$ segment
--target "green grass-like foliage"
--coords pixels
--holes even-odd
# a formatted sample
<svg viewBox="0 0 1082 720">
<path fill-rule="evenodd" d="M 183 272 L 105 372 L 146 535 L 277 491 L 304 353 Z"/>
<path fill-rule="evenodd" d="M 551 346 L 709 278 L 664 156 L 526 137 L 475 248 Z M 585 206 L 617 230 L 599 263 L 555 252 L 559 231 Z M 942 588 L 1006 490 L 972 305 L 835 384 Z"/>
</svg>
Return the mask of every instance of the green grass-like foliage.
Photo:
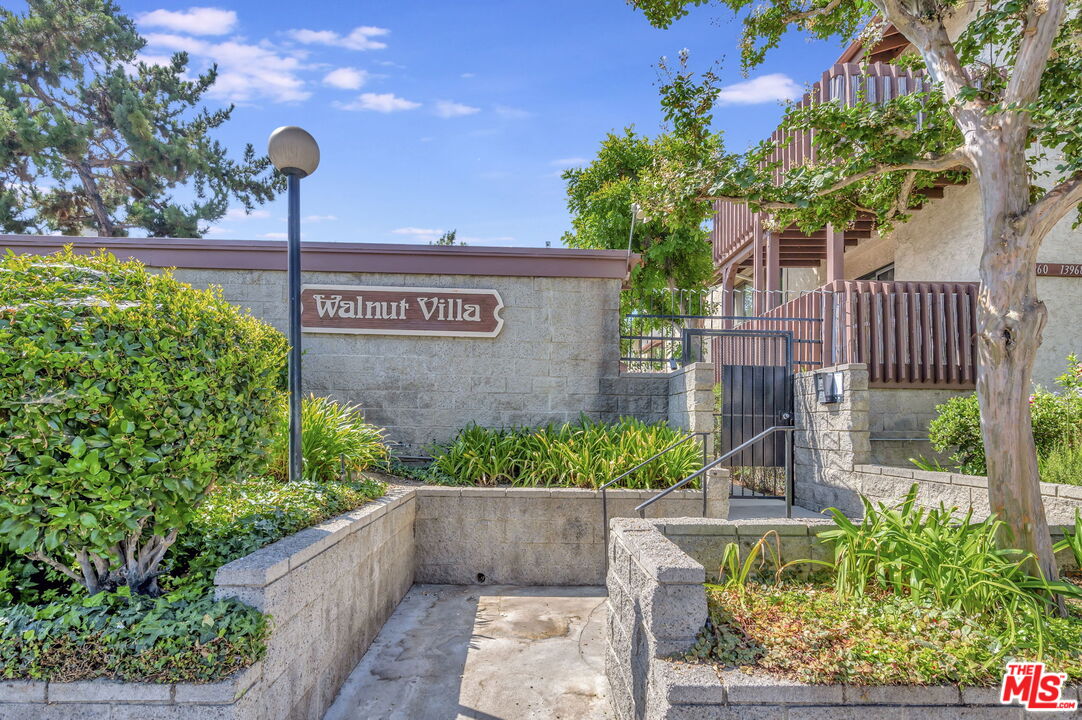
<svg viewBox="0 0 1082 720">
<path fill-rule="evenodd" d="M 30 678 L 69 681 L 102 678 L 146 682 L 210 682 L 223 678 L 263 657 L 268 629 L 267 616 L 235 600 L 213 601 L 213 576 L 218 567 L 299 530 L 359 506 L 383 494 L 384 486 L 371 480 L 285 483 L 265 478 L 253 478 L 214 489 L 196 513 L 189 530 L 174 547 L 162 585 L 165 593 L 157 598 L 130 594 L 127 587 L 90 596 L 80 589 L 73 592 L 61 574 L 37 569 L 10 554 L 0 555 L 5 567 L 0 568 L 0 679 Z"/>
<path fill-rule="evenodd" d="M 126 585 L 139 592 L 153 592 L 156 567 L 178 532 L 187 525 L 210 484 L 246 476 L 257 467 L 262 449 L 272 437 L 274 410 L 280 401 L 286 343 L 281 333 L 225 301 L 219 289 L 194 290 L 166 272 L 152 273 L 137 262 L 121 262 L 109 254 L 75 255 L 70 248 L 51 256 L 0 256 L 0 518 L 0 540 L 17 552 L 61 568 L 82 565 L 72 576 L 94 591 Z"/>
<path fill-rule="evenodd" d="M 1045 482 L 1070 485 L 1082 485 L 1082 444 L 1059 444 L 1054 446 L 1045 454 L 1038 458 L 1039 471 L 1040 479 Z"/>
<path fill-rule="evenodd" d="M 1053 593 L 1082 600 L 1082 589 L 1072 584 L 1028 575 L 1032 555 L 1020 550 L 999 548 L 996 535 L 1007 530 L 1002 522 L 993 517 L 974 523 L 971 510 L 959 519 L 956 508 L 925 509 L 916 504 L 918 486 L 914 485 L 900 504 L 891 507 L 862 498 L 865 510 L 863 522 L 856 524 L 837 509 L 830 508 L 836 527 L 819 535 L 834 548 L 834 588 L 841 595 L 849 597 L 861 596 L 870 588 L 880 588 L 921 603 L 966 614 L 1003 627 L 1010 644 L 1030 646 L 1040 654 L 1047 639 L 1049 617 L 1048 600 Z"/>
<path fill-rule="evenodd" d="M 328 481 L 363 471 L 387 458 L 388 450 L 383 441 L 384 433 L 383 429 L 365 422 L 360 407 L 336 401 L 330 398 L 311 395 L 302 400 L 301 438 L 303 463 L 302 475 L 305 480 Z M 271 451 L 270 473 L 282 480 L 288 479 L 288 402 L 283 402 L 280 412 L 277 432 Z"/>
<path fill-rule="evenodd" d="M 688 435 L 683 431 L 673 429 L 664 423 L 648 424 L 628 417 L 611 424 L 595 422 L 583 417 L 578 422 L 534 428 L 492 429 L 468 425 L 448 445 L 436 448 L 430 476 L 437 481 L 474 485 L 556 486 L 594 488 L 629 470 Z M 702 447 L 691 439 L 627 477 L 621 486 L 631 488 L 663 488 L 681 480 L 701 467 Z"/>
</svg>

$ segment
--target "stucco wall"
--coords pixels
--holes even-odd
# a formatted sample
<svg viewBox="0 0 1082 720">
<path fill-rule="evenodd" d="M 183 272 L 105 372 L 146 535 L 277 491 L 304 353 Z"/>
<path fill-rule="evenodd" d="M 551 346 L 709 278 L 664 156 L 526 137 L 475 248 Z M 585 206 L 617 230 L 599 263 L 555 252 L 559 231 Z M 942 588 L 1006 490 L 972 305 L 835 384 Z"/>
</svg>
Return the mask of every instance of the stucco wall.
<svg viewBox="0 0 1082 720">
<path fill-rule="evenodd" d="M 979 281 L 978 264 L 983 245 L 979 186 L 972 182 L 967 185 L 947 188 L 943 199 L 931 201 L 908 222 L 899 224 L 893 234 L 896 242 L 896 277 L 900 280 L 929 281 Z M 1048 386 L 1064 371 L 1064 361 L 1068 353 L 1082 353 L 1082 342 L 1077 321 L 1079 304 L 1082 300 L 1082 278 L 1037 277 L 1037 294 L 1045 303 L 1049 314 L 1034 372 L 1034 382 Z M 1082 230 L 1071 230 L 1072 216 L 1056 225 L 1044 241 L 1038 254 L 1038 262 L 1065 263 L 1082 262 Z"/>
<path fill-rule="evenodd" d="M 503 330 L 496 338 L 469 338 L 320 334 L 304 335 L 304 381 L 306 390 L 363 405 L 367 420 L 387 428 L 390 438 L 419 453 L 432 442 L 445 441 L 470 421 L 489 426 L 535 425 L 576 419 L 582 412 L 607 419 L 637 409 L 647 420 L 665 416 L 667 399 L 632 401 L 619 382 L 602 388 L 602 379 L 617 377 L 619 280 L 598 278 L 545 278 L 344 273 L 305 273 L 304 282 L 326 284 L 482 288 L 498 290 L 505 301 Z M 177 277 L 198 287 L 220 284 L 226 298 L 286 331 L 286 302 L 285 272 L 205 269 L 177 269 Z"/>
</svg>

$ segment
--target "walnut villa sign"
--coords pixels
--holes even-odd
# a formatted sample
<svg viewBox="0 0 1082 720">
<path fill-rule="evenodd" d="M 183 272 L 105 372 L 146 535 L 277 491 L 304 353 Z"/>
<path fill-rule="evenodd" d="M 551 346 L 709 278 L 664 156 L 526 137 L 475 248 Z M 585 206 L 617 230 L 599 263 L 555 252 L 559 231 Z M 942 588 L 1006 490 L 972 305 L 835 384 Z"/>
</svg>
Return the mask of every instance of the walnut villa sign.
<svg viewBox="0 0 1082 720">
<path fill-rule="evenodd" d="M 365 286 L 306 285 L 302 289 L 302 331 L 309 333 L 328 333 L 473 337 L 496 337 L 502 329 L 503 321 L 499 314 L 504 305 L 497 290 L 476 289 Z"/>
</svg>

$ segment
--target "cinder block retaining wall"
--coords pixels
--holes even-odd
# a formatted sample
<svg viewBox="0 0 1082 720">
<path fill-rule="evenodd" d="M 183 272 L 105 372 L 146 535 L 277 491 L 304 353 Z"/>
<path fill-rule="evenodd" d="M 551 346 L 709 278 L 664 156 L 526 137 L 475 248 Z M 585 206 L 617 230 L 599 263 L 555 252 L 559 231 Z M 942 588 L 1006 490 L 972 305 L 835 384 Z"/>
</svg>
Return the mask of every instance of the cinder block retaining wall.
<svg viewBox="0 0 1082 720">
<path fill-rule="evenodd" d="M 413 582 L 414 549 L 413 526 L 416 501 L 412 490 L 393 490 L 384 497 L 344 515 L 281 540 L 219 569 L 215 580 L 217 597 L 236 597 L 272 615 L 272 630 L 265 659 L 228 680 L 212 684 L 160 684 L 95 681 L 67 683 L 39 682 L 0 682 L 0 720 L 145 720 L 319 720 L 330 705 L 344 681 Z"/>
<path fill-rule="evenodd" d="M 708 616 L 704 580 L 720 558 L 720 550 L 728 541 L 750 546 L 771 529 L 778 533 L 783 560 L 800 559 L 820 545 L 815 535 L 828 525 L 819 521 L 755 521 L 618 519 L 613 521 L 609 548 L 610 558 L 606 666 L 614 707 L 619 720 L 674 720 L 716 718 L 766 718 L 784 720 L 813 718 L 914 717 L 956 720 L 961 717 L 1022 719 L 1022 708 L 999 706 L 996 690 L 950 686 L 916 687 L 880 686 L 818 686 L 778 680 L 735 670 L 719 674 L 709 665 L 683 663 L 667 657 L 691 649 Z M 1065 699 L 1078 697 L 1079 687 L 1068 689 Z"/>
<path fill-rule="evenodd" d="M 893 413 L 912 412 L 925 423 L 931 416 L 919 414 L 920 408 L 934 402 L 943 402 L 952 391 L 894 390 L 868 389 L 867 367 L 861 363 L 831 367 L 843 373 L 844 398 L 840 403 L 821 404 L 816 397 L 814 372 L 798 373 L 794 382 L 797 429 L 794 440 L 795 475 L 794 500 L 798 505 L 816 510 L 834 506 L 854 517 L 864 514 L 860 495 L 889 504 L 898 502 L 915 482 L 920 486 L 918 502 L 926 507 L 938 507 L 940 503 L 965 510 L 972 507 L 976 517 L 987 517 L 988 510 L 987 478 L 960 474 L 922 471 L 914 468 L 885 465 L 876 463 L 872 425 L 883 427 Z M 1082 509 L 1082 486 L 1040 483 L 1049 523 L 1073 524 L 1075 509 Z M 913 423 L 903 417 L 897 424 Z M 906 405 L 909 396 L 916 405 Z"/>
<path fill-rule="evenodd" d="M 533 488 L 462 488 L 429 486 L 416 489 L 417 505 L 415 531 L 417 547 L 416 583 L 544 585 L 601 585 L 605 577 L 605 549 L 601 494 L 591 490 Z M 702 516 L 702 495 L 700 491 L 677 491 L 646 509 L 649 517 Z M 615 490 L 607 492 L 609 517 L 638 517 L 633 508 L 658 491 Z M 728 517 L 728 478 L 721 479 L 726 484 L 708 488 L 708 513 L 714 517 Z"/>
<path fill-rule="evenodd" d="M 605 554 L 599 494 L 585 490 L 421 487 L 391 489 L 384 498 L 277 542 L 220 568 L 215 579 L 217 597 L 235 597 L 272 615 L 272 630 L 265 659 L 228 680 L 212 684 L 161 684 L 96 681 L 70 683 L 0 682 L 0 720 L 168 719 L 213 720 L 318 720 L 330 705 L 344 681 L 414 581 L 462 584 L 595 585 L 603 583 Z M 701 515 L 702 497 L 698 491 L 681 491 L 651 507 L 651 515 Z M 610 496 L 610 514 L 627 516 L 652 492 L 616 490 Z M 727 515 L 728 492 L 718 491 L 711 505 L 712 512 Z"/>
</svg>

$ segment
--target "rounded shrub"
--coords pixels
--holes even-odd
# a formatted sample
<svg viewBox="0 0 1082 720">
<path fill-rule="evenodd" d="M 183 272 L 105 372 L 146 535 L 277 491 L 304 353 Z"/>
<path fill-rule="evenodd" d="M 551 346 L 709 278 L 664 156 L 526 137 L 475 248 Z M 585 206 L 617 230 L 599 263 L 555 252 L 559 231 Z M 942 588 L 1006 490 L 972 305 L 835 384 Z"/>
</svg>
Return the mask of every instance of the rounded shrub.
<svg viewBox="0 0 1082 720">
<path fill-rule="evenodd" d="M 266 462 L 262 453 L 271 436 L 282 389 L 286 340 L 278 331 L 226 302 L 218 289 L 196 291 L 167 272 L 153 274 L 137 262 L 121 262 L 107 253 L 79 257 L 69 249 L 48 257 L 8 255 L 0 259 L 0 538 L 12 550 L 63 572 L 93 593 L 126 585 L 134 592 L 155 594 L 159 563 L 210 488 L 244 475 Z"/>
</svg>

